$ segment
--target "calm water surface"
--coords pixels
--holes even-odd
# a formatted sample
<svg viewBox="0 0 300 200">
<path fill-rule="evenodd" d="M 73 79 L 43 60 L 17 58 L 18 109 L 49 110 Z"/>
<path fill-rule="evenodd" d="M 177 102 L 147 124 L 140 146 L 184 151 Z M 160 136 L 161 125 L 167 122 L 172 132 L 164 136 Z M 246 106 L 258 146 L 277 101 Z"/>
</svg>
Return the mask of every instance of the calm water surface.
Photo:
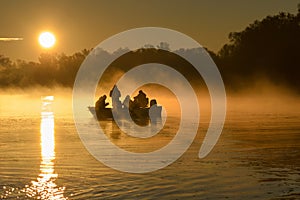
<svg viewBox="0 0 300 200">
<path fill-rule="evenodd" d="M 0 197 L 4 199 L 143 199 L 300 199 L 300 112 L 295 108 L 294 112 L 252 111 L 242 111 L 229 107 L 228 114 L 224 130 L 216 146 L 208 156 L 201 160 L 197 157 L 201 142 L 207 128 L 207 120 L 201 121 L 197 137 L 187 152 L 174 163 L 163 169 L 145 174 L 132 174 L 116 171 L 105 166 L 90 155 L 81 142 L 75 128 L 71 112 L 65 112 L 41 108 L 41 102 L 39 98 L 31 103 L 35 107 L 31 109 L 27 108 L 27 104 L 0 106 Z M 163 132 L 149 141 L 143 140 L 135 140 L 120 131 L 112 121 L 105 121 L 100 124 L 112 142 L 127 150 L 137 152 L 149 152 L 164 146 L 172 139 L 178 126 L 178 118 L 170 118 Z M 84 123 L 89 126 L 90 115 Z"/>
</svg>

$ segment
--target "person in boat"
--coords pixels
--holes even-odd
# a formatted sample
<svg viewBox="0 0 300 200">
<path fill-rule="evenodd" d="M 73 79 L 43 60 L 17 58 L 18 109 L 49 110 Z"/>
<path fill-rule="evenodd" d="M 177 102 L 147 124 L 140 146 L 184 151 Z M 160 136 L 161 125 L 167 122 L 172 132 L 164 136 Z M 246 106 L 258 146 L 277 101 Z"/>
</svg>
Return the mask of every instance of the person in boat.
<svg viewBox="0 0 300 200">
<path fill-rule="evenodd" d="M 108 96 L 104 95 L 100 97 L 99 98 L 95 104 L 95 110 L 98 111 L 101 109 L 105 109 L 105 107 L 110 103 L 107 103 L 105 102 L 107 97 Z"/>
<path fill-rule="evenodd" d="M 123 108 L 128 109 L 129 108 L 132 101 L 131 100 L 129 95 L 127 95 L 124 100 L 123 103 Z"/>
<path fill-rule="evenodd" d="M 156 99 L 152 99 L 150 102 L 150 106 L 149 115 L 151 122 L 154 123 L 158 122 L 161 118 L 161 107 L 157 106 L 157 102 Z"/>
<path fill-rule="evenodd" d="M 137 108 L 146 108 L 149 102 L 149 99 L 147 98 L 145 93 L 141 90 L 140 90 L 138 95 L 135 98 L 134 96 L 133 106 Z"/>
<path fill-rule="evenodd" d="M 152 99 L 150 102 L 150 107 L 155 106 L 153 107 L 157 107 L 157 103 L 156 99 Z"/>
<path fill-rule="evenodd" d="M 115 109 L 120 109 L 122 108 L 122 104 L 119 98 L 121 97 L 121 95 L 120 91 L 116 85 L 114 85 L 114 86 L 110 92 L 110 96 L 112 100 L 112 107 Z"/>
</svg>

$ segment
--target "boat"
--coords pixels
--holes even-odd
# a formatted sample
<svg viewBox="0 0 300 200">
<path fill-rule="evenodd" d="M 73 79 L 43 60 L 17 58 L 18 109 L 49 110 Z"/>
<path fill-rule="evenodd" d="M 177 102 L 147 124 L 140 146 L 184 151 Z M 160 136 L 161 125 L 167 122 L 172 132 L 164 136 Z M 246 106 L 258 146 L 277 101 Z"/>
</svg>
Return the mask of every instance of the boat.
<svg viewBox="0 0 300 200">
<path fill-rule="evenodd" d="M 133 119 L 136 122 L 146 122 L 150 120 L 152 122 L 161 119 L 162 107 L 157 105 L 156 99 L 152 99 L 150 102 L 150 106 L 148 106 L 149 100 L 144 92 L 140 90 L 138 95 L 134 97 L 133 101 L 128 94 L 122 103 L 120 100 L 121 94 L 116 84 L 111 91 L 109 95 L 112 100 L 112 108 L 107 108 L 108 104 L 110 104 L 106 102 L 107 95 L 100 96 L 96 103 L 95 102 L 95 106 L 89 106 L 88 108 L 91 113 L 95 118 L 99 120 L 114 119 L 128 119 L 128 112 L 132 120 Z"/>
<path fill-rule="evenodd" d="M 88 108 L 90 112 L 94 117 L 94 118 L 99 119 L 112 119 L 113 115 L 112 117 L 112 109 L 110 108 L 105 108 L 100 110 L 98 114 L 98 111 L 97 113 L 95 107 L 93 106 L 88 106 Z"/>
<path fill-rule="evenodd" d="M 145 120 L 156 120 L 161 119 L 162 106 L 160 106 L 154 105 L 154 106 L 143 108 L 137 108 L 129 110 L 127 109 L 129 108 L 121 108 L 117 110 L 113 110 L 112 108 L 103 108 L 97 109 L 93 106 L 88 106 L 88 109 L 90 112 L 96 119 L 101 120 L 105 120 L 114 119 L 114 117 L 118 118 L 119 119 L 126 119 L 128 113 L 129 111 L 130 116 L 134 121 Z M 115 112 L 115 115 L 113 115 L 113 112 Z"/>
</svg>

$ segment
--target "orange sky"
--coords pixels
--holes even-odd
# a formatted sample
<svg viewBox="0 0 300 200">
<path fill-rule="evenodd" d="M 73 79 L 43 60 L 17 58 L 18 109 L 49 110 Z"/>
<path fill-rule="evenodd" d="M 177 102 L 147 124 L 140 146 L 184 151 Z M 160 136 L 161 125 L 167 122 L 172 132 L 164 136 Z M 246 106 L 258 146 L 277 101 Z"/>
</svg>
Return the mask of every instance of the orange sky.
<svg viewBox="0 0 300 200">
<path fill-rule="evenodd" d="M 40 53 L 47 51 L 70 54 L 85 48 L 92 48 L 105 39 L 117 33 L 133 28 L 149 26 L 155 26 L 169 28 L 185 33 L 196 40 L 202 45 L 214 51 L 218 51 L 227 41 L 228 32 L 242 30 L 250 23 L 257 19 L 259 20 L 268 15 L 274 15 L 281 11 L 293 13 L 297 13 L 297 8 L 298 0 L 291 0 L 287 1 L 277 0 L 250 0 L 246 1 L 232 0 L 223 1 L 209 0 L 199 0 L 190 1 L 168 0 L 162 1 L 158 0 L 146 1 L 135 0 L 117 1 L 104 1 L 92 0 L 86 1 L 64 0 L 60 1 L 6 0 L 2 0 L 0 8 L 0 38 L 12 37 L 15 38 L 24 38 L 23 40 L 7 41 L 0 41 L 0 54 L 7 56 L 13 59 L 20 59 L 36 61 Z M 56 34 L 57 42 L 55 48 L 48 50 L 42 49 L 37 42 L 37 38 L 40 32 L 45 30 L 51 31 Z"/>
</svg>

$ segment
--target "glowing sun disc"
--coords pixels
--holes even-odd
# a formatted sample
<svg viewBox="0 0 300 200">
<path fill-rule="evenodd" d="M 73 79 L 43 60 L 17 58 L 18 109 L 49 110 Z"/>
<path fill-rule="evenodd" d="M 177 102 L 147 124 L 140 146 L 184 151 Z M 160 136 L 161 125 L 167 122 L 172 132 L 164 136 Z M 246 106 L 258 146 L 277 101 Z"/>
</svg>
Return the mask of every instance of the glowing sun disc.
<svg viewBox="0 0 300 200">
<path fill-rule="evenodd" d="M 40 34 L 39 37 L 39 43 L 42 47 L 47 48 L 53 47 L 56 41 L 54 34 L 53 34 L 49 32 L 44 32 Z"/>
</svg>

